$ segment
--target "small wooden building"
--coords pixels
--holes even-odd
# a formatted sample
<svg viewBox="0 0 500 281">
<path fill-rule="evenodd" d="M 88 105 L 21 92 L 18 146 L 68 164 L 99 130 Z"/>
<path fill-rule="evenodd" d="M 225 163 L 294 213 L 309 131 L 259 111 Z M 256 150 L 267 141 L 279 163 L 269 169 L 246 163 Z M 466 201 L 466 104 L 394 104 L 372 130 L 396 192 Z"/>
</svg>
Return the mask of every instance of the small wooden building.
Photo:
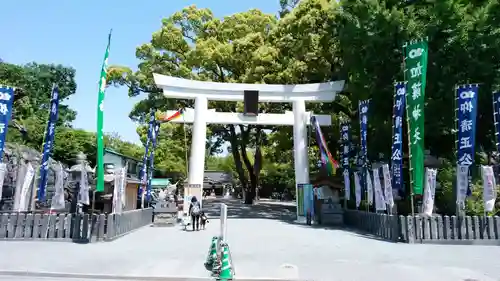
<svg viewBox="0 0 500 281">
<path fill-rule="evenodd" d="M 111 212 L 112 208 L 112 201 L 114 182 L 114 178 L 113 173 L 115 169 L 127 167 L 127 181 L 125 191 L 126 201 L 123 211 L 138 209 L 138 190 L 140 182 L 139 175 L 142 168 L 142 161 L 119 153 L 106 147 L 104 154 L 105 176 L 105 181 L 106 185 L 105 192 L 101 197 L 103 201 L 105 212 Z"/>
<path fill-rule="evenodd" d="M 316 220 L 319 224 L 332 225 L 343 225 L 343 209 L 344 193 L 343 191 L 344 187 L 340 179 L 326 175 L 326 172 L 321 171 L 312 177 L 311 183 L 313 184 L 313 188 L 321 190 L 321 198 L 317 198 L 319 193 L 315 192 L 314 199 L 316 214 L 315 213 Z"/>
</svg>

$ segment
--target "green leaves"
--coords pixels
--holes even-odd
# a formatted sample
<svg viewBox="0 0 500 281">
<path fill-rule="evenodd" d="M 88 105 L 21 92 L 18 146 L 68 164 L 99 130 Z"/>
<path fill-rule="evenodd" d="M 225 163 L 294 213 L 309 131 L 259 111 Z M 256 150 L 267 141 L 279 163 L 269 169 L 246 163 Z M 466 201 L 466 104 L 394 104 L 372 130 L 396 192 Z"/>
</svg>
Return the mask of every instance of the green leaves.
<svg viewBox="0 0 500 281">
<path fill-rule="evenodd" d="M 27 134 L 24 138 L 15 127 L 8 128 L 7 141 L 24 144 L 41 152 L 46 130 L 51 91 L 55 82 L 59 87 L 59 96 L 62 102 L 76 92 L 75 70 L 61 65 L 51 65 L 32 63 L 22 66 L 5 63 L 0 63 L 0 83 L 10 85 L 20 88 L 16 93 L 13 109 L 13 117 L 10 125 L 17 124 L 27 129 Z M 70 127 L 77 114 L 65 104 L 60 104 L 58 121 L 55 130 L 55 140 L 52 154 L 53 158 L 69 165 L 74 164 L 76 155 L 80 152 L 85 153 L 91 163 L 95 166 L 96 154 L 96 140 L 95 133 L 88 132 Z M 143 148 L 137 145 L 121 141 L 119 137 L 115 135 L 105 136 L 105 145 L 125 155 L 138 158 L 142 157 Z M 110 75 L 114 77 L 117 82 L 119 71 L 129 73 L 125 68 L 121 69 L 114 69 Z"/>
</svg>

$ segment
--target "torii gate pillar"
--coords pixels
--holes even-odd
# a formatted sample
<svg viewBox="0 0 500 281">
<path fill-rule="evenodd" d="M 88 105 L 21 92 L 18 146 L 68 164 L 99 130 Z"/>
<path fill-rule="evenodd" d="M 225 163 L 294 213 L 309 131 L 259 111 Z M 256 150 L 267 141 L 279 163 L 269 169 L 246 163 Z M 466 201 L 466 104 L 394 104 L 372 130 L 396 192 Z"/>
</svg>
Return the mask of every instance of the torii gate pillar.
<svg viewBox="0 0 500 281">
<path fill-rule="evenodd" d="M 199 96 L 195 98 L 195 106 L 194 119 L 192 131 L 192 137 L 191 152 L 189 161 L 188 184 L 201 184 L 201 188 L 203 188 L 204 176 L 206 140 L 207 124 L 206 119 L 208 108 L 208 99 L 205 97 Z M 198 199 L 202 201 L 201 190 L 199 195 L 197 195 Z"/>
<path fill-rule="evenodd" d="M 296 184 L 309 184 L 309 167 L 307 141 L 307 126 L 310 122 L 311 113 L 306 111 L 305 102 L 330 102 L 334 100 L 337 93 L 343 90 L 345 81 L 338 81 L 325 83 L 294 85 L 242 84 L 196 81 L 162 75 L 154 74 L 154 80 L 158 87 L 163 89 L 166 98 L 195 99 L 195 110 L 188 110 L 183 114 L 183 118 L 171 121 L 178 123 L 193 123 L 193 131 L 188 176 L 188 185 L 199 185 L 199 190 L 191 190 L 189 195 L 195 195 L 202 201 L 201 197 L 204 176 L 206 137 L 206 127 L 208 123 L 223 124 L 287 125 L 293 125 L 294 157 L 295 178 Z M 293 113 L 289 112 L 282 114 L 260 114 L 256 116 L 245 116 L 239 113 L 216 112 L 208 109 L 208 100 L 229 101 L 243 101 L 245 90 L 259 91 L 259 102 L 269 102 L 284 103 L 291 102 L 293 106 Z M 314 115 L 321 126 L 331 126 L 331 115 Z"/>
<path fill-rule="evenodd" d="M 307 134 L 307 120 L 311 118 L 306 115 L 306 109 L 304 100 L 295 100 L 292 105 L 294 117 L 293 135 L 294 149 L 294 161 L 295 175 L 296 185 L 303 183 L 309 183 L 309 161 L 308 157 Z"/>
</svg>

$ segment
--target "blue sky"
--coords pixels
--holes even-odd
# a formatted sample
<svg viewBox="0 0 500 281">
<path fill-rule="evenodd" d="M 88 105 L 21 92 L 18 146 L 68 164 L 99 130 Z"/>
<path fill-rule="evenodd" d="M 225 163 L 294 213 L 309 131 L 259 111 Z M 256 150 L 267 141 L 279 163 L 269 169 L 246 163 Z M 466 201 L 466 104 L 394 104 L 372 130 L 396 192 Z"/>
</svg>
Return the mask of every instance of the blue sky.
<svg viewBox="0 0 500 281">
<path fill-rule="evenodd" d="M 218 18 L 253 8 L 258 8 L 265 12 L 275 14 L 279 7 L 279 0 L 254 0 L 250 1 L 234 0 L 197 0 L 129 1 L 102 1 L 90 0 L 84 1 L 68 0 L 51 1 L 17 0 L 15 1 L 3 1 L 1 10 L 2 22 L 0 29 L 2 40 L 0 44 L 0 58 L 9 63 L 22 64 L 30 62 L 62 64 L 76 69 L 77 93 L 64 102 L 69 105 L 79 113 L 73 127 L 92 131 L 96 131 L 96 115 L 97 83 L 105 49 L 108 31 L 113 28 L 113 35 L 109 63 L 136 67 L 135 48 L 140 45 L 149 41 L 153 32 L 159 29 L 162 19 L 187 6 L 194 4 L 199 7 L 210 8 Z M 129 98 L 126 89 L 109 87 L 106 93 L 104 128 L 106 132 L 117 132 L 124 140 L 139 143 L 139 139 L 135 131 L 136 125 L 127 117 L 133 105 L 143 97 Z"/>
</svg>

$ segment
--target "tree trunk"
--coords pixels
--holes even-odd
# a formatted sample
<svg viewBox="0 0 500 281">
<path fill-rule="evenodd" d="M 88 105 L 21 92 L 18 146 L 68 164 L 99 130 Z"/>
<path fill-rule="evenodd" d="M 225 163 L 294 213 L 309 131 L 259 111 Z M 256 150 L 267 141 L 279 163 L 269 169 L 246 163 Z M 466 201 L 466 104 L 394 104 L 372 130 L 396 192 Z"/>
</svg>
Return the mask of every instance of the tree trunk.
<svg viewBox="0 0 500 281">
<path fill-rule="evenodd" d="M 255 198 L 257 185 L 257 179 L 254 170 L 254 168 L 248 157 L 247 151 L 247 145 L 249 141 L 249 137 L 252 127 L 248 125 L 248 129 L 246 131 L 243 125 L 240 125 L 240 129 L 242 138 L 240 143 L 241 153 L 242 158 L 245 165 L 248 171 L 250 182 L 250 186 L 248 187 L 248 191 L 245 197 L 245 204 L 252 204 Z"/>
<path fill-rule="evenodd" d="M 229 125 L 230 136 L 231 150 L 235 164 L 236 171 L 239 179 L 242 186 L 242 193 L 243 191 L 244 193 L 247 188 L 248 184 L 244 169 L 242 163 L 239 150 L 239 143 L 234 126 L 235 125 Z"/>
</svg>

